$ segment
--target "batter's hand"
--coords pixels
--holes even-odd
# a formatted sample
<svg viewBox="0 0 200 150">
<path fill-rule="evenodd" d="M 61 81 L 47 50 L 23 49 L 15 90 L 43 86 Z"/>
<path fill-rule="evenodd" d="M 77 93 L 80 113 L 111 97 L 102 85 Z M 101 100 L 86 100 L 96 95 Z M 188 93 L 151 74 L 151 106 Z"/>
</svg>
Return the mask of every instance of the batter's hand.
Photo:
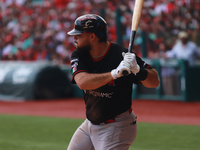
<svg viewBox="0 0 200 150">
<path fill-rule="evenodd" d="M 129 63 L 125 61 L 121 61 L 121 62 L 117 68 L 112 70 L 111 73 L 111 74 L 113 78 L 114 79 L 119 78 L 123 76 L 123 71 L 127 71 L 129 75 L 131 73 L 130 66 L 130 64 Z"/>
<path fill-rule="evenodd" d="M 122 55 L 124 57 L 124 61 L 128 63 L 129 63 L 130 67 L 132 73 L 136 74 L 140 71 L 140 67 L 137 63 L 135 54 L 133 53 L 128 52 L 126 53 L 123 52 Z"/>
</svg>

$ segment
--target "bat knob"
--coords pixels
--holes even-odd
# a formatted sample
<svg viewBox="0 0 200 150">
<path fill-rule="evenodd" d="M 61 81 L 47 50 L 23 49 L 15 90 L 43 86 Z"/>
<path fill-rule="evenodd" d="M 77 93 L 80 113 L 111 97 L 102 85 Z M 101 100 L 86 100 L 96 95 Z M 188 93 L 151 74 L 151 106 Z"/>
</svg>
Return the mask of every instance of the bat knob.
<svg viewBox="0 0 200 150">
<path fill-rule="evenodd" d="M 127 76 L 129 74 L 128 71 L 125 70 L 121 73 L 125 76 Z"/>
</svg>

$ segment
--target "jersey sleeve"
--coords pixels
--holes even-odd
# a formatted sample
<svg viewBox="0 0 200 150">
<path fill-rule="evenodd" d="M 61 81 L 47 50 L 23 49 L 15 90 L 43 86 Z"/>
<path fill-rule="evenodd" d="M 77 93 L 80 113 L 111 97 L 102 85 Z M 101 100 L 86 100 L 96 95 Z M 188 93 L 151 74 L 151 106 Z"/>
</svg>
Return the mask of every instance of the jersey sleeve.
<svg viewBox="0 0 200 150">
<path fill-rule="evenodd" d="M 81 72 L 88 72 L 88 70 L 86 66 L 87 65 L 83 65 L 85 64 L 81 58 L 80 56 L 79 58 L 79 55 L 77 51 L 74 51 L 71 56 L 71 70 L 72 76 L 71 83 L 75 84 L 75 80 L 74 79 L 75 75 Z"/>
</svg>

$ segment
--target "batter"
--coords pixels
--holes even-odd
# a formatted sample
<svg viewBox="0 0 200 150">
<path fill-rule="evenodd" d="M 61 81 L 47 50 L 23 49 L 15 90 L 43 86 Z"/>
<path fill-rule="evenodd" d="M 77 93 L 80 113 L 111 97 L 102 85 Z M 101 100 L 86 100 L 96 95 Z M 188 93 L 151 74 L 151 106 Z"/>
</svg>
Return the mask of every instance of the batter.
<svg viewBox="0 0 200 150">
<path fill-rule="evenodd" d="M 133 53 L 127 53 L 127 49 L 119 45 L 107 41 L 107 32 L 106 21 L 100 16 L 93 14 L 89 14 L 81 16 L 75 20 L 75 28 L 68 33 L 69 35 L 73 35 L 76 49 L 71 56 L 72 79 L 71 82 L 77 84 L 83 91 L 86 108 L 86 119 L 75 132 L 68 147 L 68 150 L 112 150 L 110 149 L 119 150 L 127 150 L 136 138 L 137 128 L 136 117 L 131 107 L 132 103 L 132 84 L 142 84 L 147 87 L 157 87 L 159 83 L 158 75 L 155 69 L 154 69 Z M 123 75 L 123 71 L 130 73 L 126 76 Z"/>
</svg>

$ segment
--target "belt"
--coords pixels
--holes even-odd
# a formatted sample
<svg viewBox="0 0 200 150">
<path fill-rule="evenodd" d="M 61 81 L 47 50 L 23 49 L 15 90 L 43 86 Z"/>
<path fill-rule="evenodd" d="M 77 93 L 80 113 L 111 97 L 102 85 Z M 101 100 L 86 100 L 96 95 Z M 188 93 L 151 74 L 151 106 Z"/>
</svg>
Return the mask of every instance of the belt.
<svg viewBox="0 0 200 150">
<path fill-rule="evenodd" d="M 115 122 L 115 118 L 111 119 L 110 119 L 102 123 L 96 125 L 102 125 Z M 132 111 L 132 108 L 129 108 L 128 113 L 129 111 L 129 115 Z"/>
</svg>

